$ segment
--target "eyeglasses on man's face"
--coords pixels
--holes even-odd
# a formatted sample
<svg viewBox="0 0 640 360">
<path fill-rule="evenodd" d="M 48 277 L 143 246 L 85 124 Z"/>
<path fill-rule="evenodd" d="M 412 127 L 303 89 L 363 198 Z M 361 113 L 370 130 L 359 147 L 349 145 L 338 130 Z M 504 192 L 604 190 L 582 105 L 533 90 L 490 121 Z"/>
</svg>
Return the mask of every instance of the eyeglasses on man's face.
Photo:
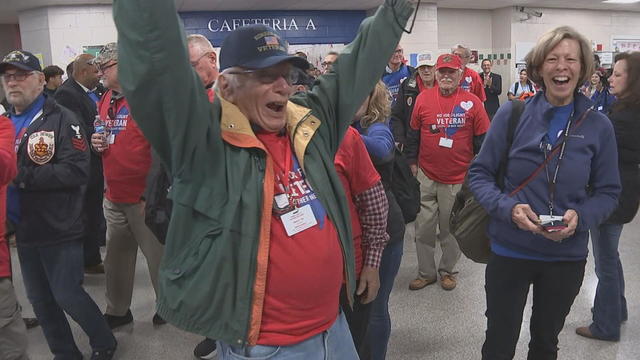
<svg viewBox="0 0 640 360">
<path fill-rule="evenodd" d="M 195 60 L 194 61 L 190 61 L 190 63 L 192 67 L 196 67 L 203 58 L 208 55 L 212 53 L 213 52 L 206 52 L 200 56 Z"/>
<path fill-rule="evenodd" d="M 118 64 L 118 62 L 114 62 L 108 65 L 100 64 L 97 66 L 99 71 L 103 73 L 107 71 L 109 69 L 113 67 Z"/>
<path fill-rule="evenodd" d="M 17 71 L 19 72 L 5 73 L 1 75 L 4 81 L 8 83 L 8 82 L 13 81 L 21 82 L 27 79 L 30 75 L 34 74 L 34 71 L 27 72 L 21 71 Z"/>
<path fill-rule="evenodd" d="M 288 85 L 292 85 L 298 81 L 300 76 L 300 70 L 294 67 L 291 67 L 285 70 L 277 67 L 261 69 L 247 69 L 239 70 L 228 72 L 230 74 L 245 75 L 249 75 L 255 78 L 259 82 L 263 84 L 270 84 L 276 81 L 280 78 L 284 78 Z"/>
</svg>

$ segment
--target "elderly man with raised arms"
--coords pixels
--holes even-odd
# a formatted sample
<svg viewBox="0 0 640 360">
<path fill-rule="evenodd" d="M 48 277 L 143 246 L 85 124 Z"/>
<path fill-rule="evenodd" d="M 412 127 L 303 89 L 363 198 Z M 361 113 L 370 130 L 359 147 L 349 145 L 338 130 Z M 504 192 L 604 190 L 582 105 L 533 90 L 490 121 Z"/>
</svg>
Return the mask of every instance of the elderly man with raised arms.
<svg viewBox="0 0 640 360">
<path fill-rule="evenodd" d="M 347 202 L 332 159 L 356 111 L 378 80 L 370 75 L 382 72 L 413 9 L 407 0 L 386 1 L 371 19 L 365 20 L 354 42 L 346 48 L 329 73 L 320 77 L 311 91 L 288 98 L 297 69 L 309 66 L 304 59 L 287 55 L 287 45 L 276 31 L 264 25 L 253 25 L 233 30 L 222 43 L 215 101 L 211 105 L 194 70 L 190 66 L 184 38 L 173 0 L 114 0 L 114 18 L 118 29 L 122 86 L 138 124 L 172 174 L 173 184 L 170 195 L 174 204 L 159 281 L 158 313 L 166 320 L 189 331 L 218 339 L 221 358 L 254 357 L 324 359 L 358 359 L 338 302 L 340 289 L 344 280 L 352 302 L 355 289 L 353 249 Z"/>
</svg>

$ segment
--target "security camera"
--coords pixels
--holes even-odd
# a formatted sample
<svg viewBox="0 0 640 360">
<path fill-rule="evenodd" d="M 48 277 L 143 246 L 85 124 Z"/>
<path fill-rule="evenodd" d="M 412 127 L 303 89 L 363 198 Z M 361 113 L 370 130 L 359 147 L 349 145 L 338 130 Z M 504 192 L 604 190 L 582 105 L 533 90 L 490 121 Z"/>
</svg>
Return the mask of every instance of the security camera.
<svg viewBox="0 0 640 360">
<path fill-rule="evenodd" d="M 530 16 L 536 17 L 540 18 L 544 14 L 540 11 L 535 10 L 523 7 L 518 7 L 518 10 L 522 13 L 526 14 Z"/>
</svg>

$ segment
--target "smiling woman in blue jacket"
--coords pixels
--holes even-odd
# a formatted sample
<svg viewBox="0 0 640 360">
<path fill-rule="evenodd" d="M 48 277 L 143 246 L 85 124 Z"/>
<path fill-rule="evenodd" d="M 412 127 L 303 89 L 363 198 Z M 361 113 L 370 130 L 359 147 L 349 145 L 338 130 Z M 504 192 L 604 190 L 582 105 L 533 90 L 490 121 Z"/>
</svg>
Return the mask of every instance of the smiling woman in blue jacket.
<svg viewBox="0 0 640 360">
<path fill-rule="evenodd" d="M 588 98 L 577 92 L 578 88 L 593 72 L 593 56 L 590 44 L 585 38 L 570 27 L 559 27 L 542 36 L 526 58 L 528 72 L 533 81 L 543 85 L 543 90 L 528 100 L 515 132 L 511 149 L 506 146 L 507 129 L 512 107 L 511 101 L 501 107 L 494 118 L 480 153 L 469 169 L 470 187 L 476 198 L 492 217 L 488 227 L 492 254 L 486 269 L 487 330 L 482 352 L 483 359 L 499 360 L 513 358 L 521 326 L 522 316 L 530 286 L 533 285 L 533 309 L 530 321 L 531 336 L 528 359 L 557 359 L 558 336 L 582 283 L 587 254 L 588 230 L 604 221 L 616 207 L 621 186 L 618 173 L 615 137 L 611 123 L 604 115 L 588 109 L 593 105 Z M 495 183 L 499 167 L 505 151 L 508 157 L 503 190 Z M 547 163 L 522 190 L 512 196 L 508 195 L 527 179 L 547 159 Z M 553 228 L 542 222 L 548 216 L 558 216 Z"/>
</svg>

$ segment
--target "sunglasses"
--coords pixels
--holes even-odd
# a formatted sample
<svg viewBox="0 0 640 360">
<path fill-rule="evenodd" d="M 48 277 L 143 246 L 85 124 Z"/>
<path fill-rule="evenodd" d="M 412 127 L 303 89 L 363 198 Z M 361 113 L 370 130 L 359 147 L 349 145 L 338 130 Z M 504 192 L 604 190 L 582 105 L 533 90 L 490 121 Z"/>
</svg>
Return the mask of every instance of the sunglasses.
<svg viewBox="0 0 640 360">
<path fill-rule="evenodd" d="M 5 73 L 1 75 L 5 82 L 16 81 L 20 82 L 23 81 L 35 72 L 32 71 L 30 72 L 23 72 L 9 73 Z"/>
<path fill-rule="evenodd" d="M 282 71 L 274 68 L 270 69 L 268 68 L 266 69 L 250 69 L 240 70 L 228 72 L 229 74 L 244 75 L 249 75 L 254 77 L 258 81 L 263 84 L 270 84 L 276 82 L 280 77 L 284 78 L 288 85 L 292 85 L 298 81 L 300 77 L 300 73 L 298 69 L 292 68 L 286 71 Z"/>
</svg>

